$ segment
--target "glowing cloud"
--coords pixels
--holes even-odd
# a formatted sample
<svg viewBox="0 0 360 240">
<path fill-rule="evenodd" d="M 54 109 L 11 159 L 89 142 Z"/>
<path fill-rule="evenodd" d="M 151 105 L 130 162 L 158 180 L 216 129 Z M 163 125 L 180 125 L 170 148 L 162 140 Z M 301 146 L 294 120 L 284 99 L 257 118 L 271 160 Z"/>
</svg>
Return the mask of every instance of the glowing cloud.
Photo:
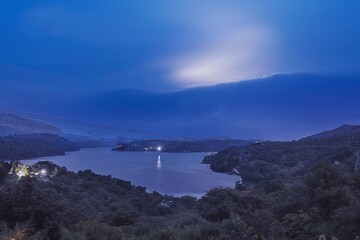
<svg viewBox="0 0 360 240">
<path fill-rule="evenodd" d="M 183 83 L 188 86 L 214 84 L 222 82 L 227 82 L 247 79 L 260 76 L 271 73 L 275 59 L 271 50 L 273 39 L 268 32 L 261 29 L 245 29 L 247 30 L 238 31 L 229 37 L 221 39 L 217 44 L 180 58 L 174 71 L 173 76 L 176 80 Z"/>
<path fill-rule="evenodd" d="M 259 77 L 271 74 L 277 71 L 276 65 L 276 51 L 278 43 L 278 37 L 275 33 L 275 30 L 258 20 L 248 15 L 222 8 L 220 9 L 203 10 L 203 14 L 194 20 L 198 24 L 188 23 L 193 29 L 195 37 L 197 34 L 200 41 L 187 49 L 183 50 L 174 57 L 167 59 L 171 70 L 170 77 L 183 85 L 188 86 L 210 85 L 225 82 L 230 82 Z"/>
</svg>

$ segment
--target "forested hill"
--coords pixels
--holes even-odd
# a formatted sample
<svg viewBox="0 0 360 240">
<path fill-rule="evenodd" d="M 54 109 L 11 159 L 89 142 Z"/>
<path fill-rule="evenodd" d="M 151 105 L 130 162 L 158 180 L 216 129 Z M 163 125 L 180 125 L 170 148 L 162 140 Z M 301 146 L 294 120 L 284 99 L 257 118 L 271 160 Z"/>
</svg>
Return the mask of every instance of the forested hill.
<svg viewBox="0 0 360 240">
<path fill-rule="evenodd" d="M 17 162 L 9 163 L 0 162 L 0 239 L 36 240 L 40 239 L 65 240 L 99 239 L 104 240 L 190 240 L 269 240 L 274 239 L 355 240 L 360 234 L 360 224 L 359 220 L 360 210 L 360 175 L 353 172 L 341 169 L 332 164 L 324 164 L 311 170 L 304 180 L 294 184 L 278 181 L 270 181 L 257 185 L 254 190 L 244 192 L 242 188 L 214 188 L 199 200 L 189 196 L 178 198 L 162 195 L 156 192 L 147 193 L 145 188 L 134 186 L 129 182 L 95 174 L 89 170 L 81 171 L 77 173 L 70 172 L 63 168 L 47 162 L 40 162 L 31 166 L 23 166 Z"/>
<path fill-rule="evenodd" d="M 0 137 L 0 160 L 17 160 L 26 159 L 49 156 L 60 155 L 64 155 L 66 152 L 79 150 L 79 148 L 70 141 L 62 137 L 56 135 L 43 133 L 43 134 L 14 135 Z"/>
<path fill-rule="evenodd" d="M 234 139 L 226 138 L 224 139 L 211 139 L 189 140 L 137 140 L 127 143 L 119 143 L 117 147 L 113 149 L 116 151 L 156 151 L 160 147 L 162 152 L 216 152 L 228 147 L 233 146 L 244 146 L 251 143 L 250 141 Z"/>
<path fill-rule="evenodd" d="M 256 143 L 241 147 L 232 147 L 225 149 L 214 155 L 205 157 L 203 163 L 210 164 L 211 170 L 219 172 L 234 173 L 234 167 L 238 170 L 243 179 L 249 183 L 255 183 L 268 180 L 294 180 L 307 174 L 316 164 L 327 162 L 338 165 L 340 167 L 354 167 L 354 162 L 356 157 L 356 153 L 360 151 L 360 131 L 354 131 L 355 127 L 346 126 L 329 131 L 296 141 L 274 142 L 269 141 Z"/>
<path fill-rule="evenodd" d="M 336 138 L 346 136 L 348 136 L 360 134 L 360 125 L 350 125 L 346 124 L 337 128 L 327 131 L 312 135 L 302 139 L 313 139 L 311 140 L 317 139 Z"/>
</svg>

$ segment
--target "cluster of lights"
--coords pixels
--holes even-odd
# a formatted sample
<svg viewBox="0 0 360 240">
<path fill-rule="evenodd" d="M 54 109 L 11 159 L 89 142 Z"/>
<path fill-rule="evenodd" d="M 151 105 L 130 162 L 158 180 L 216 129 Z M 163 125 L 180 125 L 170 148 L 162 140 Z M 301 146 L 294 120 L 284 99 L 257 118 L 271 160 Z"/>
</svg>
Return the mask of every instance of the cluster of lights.
<svg viewBox="0 0 360 240">
<path fill-rule="evenodd" d="M 16 173 L 19 179 L 20 178 L 27 176 L 33 177 L 38 176 L 45 176 L 47 175 L 47 171 L 46 169 L 42 169 L 38 172 L 29 172 L 29 170 L 25 168 L 21 169 Z"/>
<path fill-rule="evenodd" d="M 20 178 L 26 176 L 25 172 L 23 170 L 19 170 L 17 173 L 18 177 Z"/>
<path fill-rule="evenodd" d="M 156 149 L 154 146 L 154 148 L 150 146 L 151 147 L 145 147 L 144 149 L 145 151 L 149 151 L 153 150 L 162 151 L 162 147 L 161 146 L 157 146 Z"/>
</svg>

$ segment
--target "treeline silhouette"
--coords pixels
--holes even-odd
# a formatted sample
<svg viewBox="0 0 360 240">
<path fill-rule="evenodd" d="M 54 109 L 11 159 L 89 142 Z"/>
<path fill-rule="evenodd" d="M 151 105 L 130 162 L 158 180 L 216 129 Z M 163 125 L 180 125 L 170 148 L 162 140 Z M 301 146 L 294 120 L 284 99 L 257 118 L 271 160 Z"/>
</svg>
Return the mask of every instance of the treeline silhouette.
<svg viewBox="0 0 360 240">
<path fill-rule="evenodd" d="M 1 163 L 0 173 L 2 181 L 0 189 L 0 238 L 31 239 L 141 239 L 148 240 L 155 239 L 225 239 L 229 240 L 247 239 L 355 239 L 360 233 L 360 223 L 358 219 L 360 212 L 360 176 L 350 171 L 346 172 L 329 163 L 324 163 L 314 168 L 303 180 L 293 184 L 277 181 L 267 181 L 260 183 L 250 192 L 241 188 L 214 188 L 198 200 L 190 195 L 178 198 L 162 195 L 156 192 L 147 193 L 145 188 L 133 186 L 130 182 L 95 174 L 89 170 L 74 173 L 50 163 L 43 162 L 34 165 L 29 170 L 46 168 L 48 172 L 57 173 L 52 177 L 42 179 L 38 177 L 23 177 L 18 180 L 16 174 L 7 174 L 11 167 L 10 163 Z"/>
</svg>

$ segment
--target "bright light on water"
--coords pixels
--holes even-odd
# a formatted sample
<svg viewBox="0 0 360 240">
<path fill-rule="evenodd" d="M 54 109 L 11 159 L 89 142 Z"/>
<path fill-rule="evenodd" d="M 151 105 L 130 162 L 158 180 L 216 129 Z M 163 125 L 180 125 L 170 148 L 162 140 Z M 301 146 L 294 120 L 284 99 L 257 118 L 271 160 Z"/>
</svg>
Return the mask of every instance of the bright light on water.
<svg viewBox="0 0 360 240">
<path fill-rule="evenodd" d="M 157 162 L 157 168 L 160 169 L 161 169 L 161 160 L 160 155 L 158 155 Z"/>
</svg>

